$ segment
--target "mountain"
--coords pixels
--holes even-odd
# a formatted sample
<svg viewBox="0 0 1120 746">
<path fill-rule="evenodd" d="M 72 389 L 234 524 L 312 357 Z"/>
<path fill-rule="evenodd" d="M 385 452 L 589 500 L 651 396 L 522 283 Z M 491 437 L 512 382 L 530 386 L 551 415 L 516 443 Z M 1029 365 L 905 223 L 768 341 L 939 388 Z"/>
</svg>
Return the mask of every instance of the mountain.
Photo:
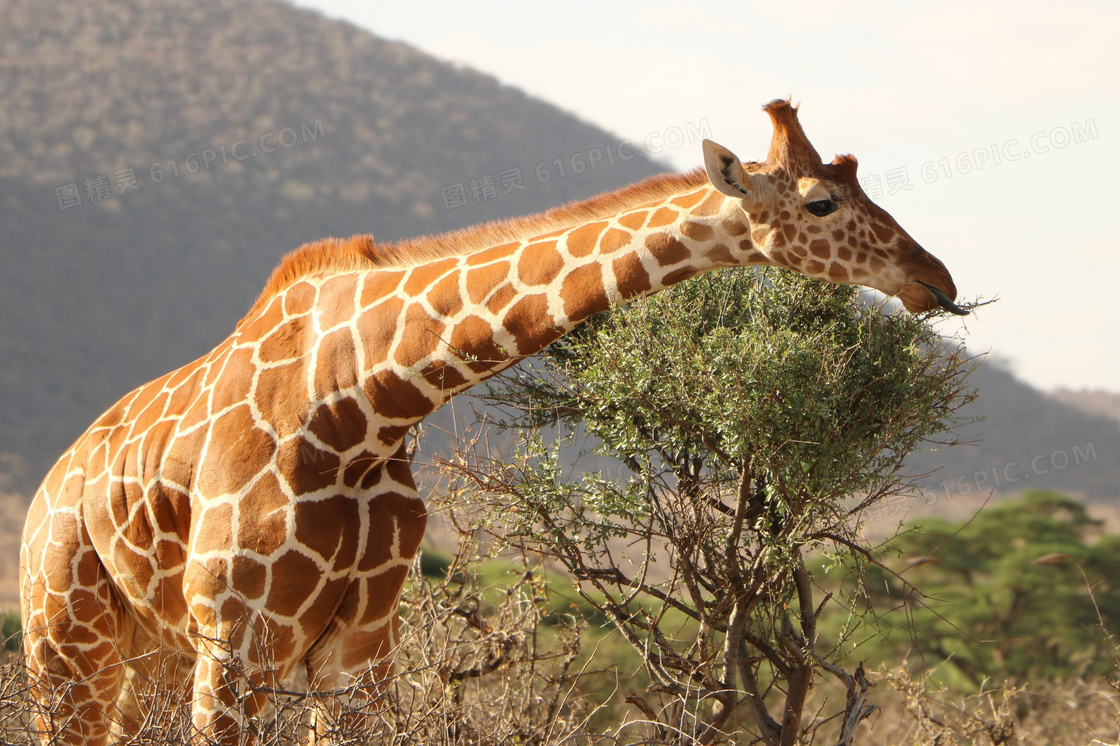
<svg viewBox="0 0 1120 746">
<path fill-rule="evenodd" d="M 1069 403 L 1077 397 L 1047 395 L 1016 378 L 1011 371 L 997 364 L 982 363 L 969 378 L 969 384 L 978 389 L 978 397 L 960 411 L 962 418 L 973 419 L 954 434 L 963 444 L 950 448 L 913 455 L 908 463 L 915 473 L 934 472 L 921 481 L 934 495 L 986 495 L 990 489 L 1005 494 L 1027 489 L 1057 489 L 1093 502 L 1120 503 L 1120 419 L 1106 414 L 1104 407 L 1089 407 L 1079 398 L 1077 404 Z"/>
<path fill-rule="evenodd" d="M 66 5 L 25 0 L 7 0 L 0 11 L 0 367 L 0 468 L 28 493 L 54 461 L 99 413 L 132 388 L 203 354 L 225 337 L 253 302 L 279 257 L 309 240 L 367 232 L 384 242 L 537 211 L 637 181 L 663 169 L 614 136 L 475 71 L 444 64 L 410 47 L 275 0 L 102 0 Z"/>
<path fill-rule="evenodd" d="M 1099 390 L 1084 389 L 1075 391 L 1065 388 L 1059 388 L 1048 393 L 1052 398 L 1090 414 L 1109 418 L 1120 421 L 1120 394 Z"/>
</svg>

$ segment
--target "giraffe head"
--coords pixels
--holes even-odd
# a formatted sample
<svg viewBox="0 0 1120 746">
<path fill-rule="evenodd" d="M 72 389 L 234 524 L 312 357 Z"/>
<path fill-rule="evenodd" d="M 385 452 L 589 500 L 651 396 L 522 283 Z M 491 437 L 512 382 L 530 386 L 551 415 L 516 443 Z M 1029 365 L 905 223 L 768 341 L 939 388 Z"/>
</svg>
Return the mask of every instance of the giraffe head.
<svg viewBox="0 0 1120 746">
<path fill-rule="evenodd" d="M 771 264 L 786 267 L 820 280 L 865 285 L 900 298 L 909 312 L 918 313 L 941 307 L 960 315 L 968 312 L 955 305 L 956 287 L 946 267 L 911 238 L 886 211 L 874 204 L 858 185 L 856 159 L 849 155 L 838 156 L 830 163 L 824 164 L 799 125 L 796 108 L 789 101 L 774 100 L 765 107 L 773 122 L 774 134 L 766 161 L 744 163 L 729 150 L 709 140 L 704 141 L 705 170 L 715 189 L 738 200 L 750 223 L 751 248 L 762 253 Z"/>
</svg>

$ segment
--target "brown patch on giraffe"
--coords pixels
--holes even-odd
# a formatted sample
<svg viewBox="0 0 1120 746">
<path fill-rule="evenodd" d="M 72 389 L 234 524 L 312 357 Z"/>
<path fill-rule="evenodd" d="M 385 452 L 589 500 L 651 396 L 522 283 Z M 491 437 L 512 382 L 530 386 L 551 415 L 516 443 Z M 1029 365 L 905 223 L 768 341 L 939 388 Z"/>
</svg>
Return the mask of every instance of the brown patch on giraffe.
<svg viewBox="0 0 1120 746">
<path fill-rule="evenodd" d="M 411 270 L 403 287 L 405 293 L 411 296 L 418 296 L 424 290 L 433 284 L 457 265 L 458 260 L 454 258 L 448 258 L 417 266 Z"/>
<path fill-rule="evenodd" d="M 261 370 L 258 375 L 256 388 L 254 394 L 254 403 L 262 419 L 278 431 L 285 433 L 300 425 L 299 414 L 296 403 L 307 398 L 306 368 L 307 364 L 305 358 L 289 364 Z"/>
<path fill-rule="evenodd" d="M 508 277 L 511 264 L 505 260 L 495 263 L 468 270 L 466 281 L 469 302 L 476 305 L 481 303 L 498 284 L 504 281 Z"/>
<path fill-rule="evenodd" d="M 432 318 L 428 311 L 418 303 L 413 303 L 407 309 L 403 323 L 404 329 L 408 330 L 402 337 L 395 351 L 394 358 L 397 363 L 406 368 L 412 368 L 420 361 L 432 355 L 442 344 L 446 326 L 443 323 Z"/>
<path fill-rule="evenodd" d="M 671 204 L 684 208 L 689 208 L 698 203 L 708 195 L 703 189 L 697 191 L 685 194 L 672 199 Z"/>
<path fill-rule="evenodd" d="M 370 400 L 373 410 L 388 418 L 416 420 L 432 412 L 435 406 L 411 380 L 405 380 L 391 370 L 383 370 L 367 378 L 365 390 Z"/>
<path fill-rule="evenodd" d="M 226 551 L 231 546 L 234 533 L 234 526 L 232 505 L 228 503 L 222 503 L 202 510 L 194 532 L 194 542 L 191 553 L 202 554 L 217 551 Z"/>
<path fill-rule="evenodd" d="M 707 241 L 712 239 L 714 235 L 713 229 L 709 226 L 702 223 L 691 221 L 684 221 L 680 227 L 681 233 L 685 236 L 696 241 Z"/>
<path fill-rule="evenodd" d="M 403 445 L 394 454 L 393 456 L 386 460 L 386 471 L 388 475 L 392 480 L 401 485 L 408 488 L 415 489 L 415 484 L 412 472 L 410 466 L 410 459 L 406 449 Z"/>
<path fill-rule="evenodd" d="M 378 485 L 382 478 L 384 471 L 383 467 L 377 467 L 373 471 L 367 472 L 361 483 L 361 490 L 370 490 Z"/>
<path fill-rule="evenodd" d="M 367 309 L 371 306 L 382 301 L 397 290 L 405 276 L 405 272 L 400 270 L 396 271 L 382 270 L 365 274 L 362 281 L 359 303 L 363 309 Z"/>
<path fill-rule="evenodd" d="M 571 256 L 578 258 L 588 256 L 594 252 L 600 235 L 607 226 L 607 222 L 594 222 L 579 227 L 571 231 L 567 236 L 565 244 L 568 252 Z"/>
<path fill-rule="evenodd" d="M 506 330 L 513 335 L 519 354 L 528 355 L 536 353 L 560 336 L 560 330 L 555 327 L 555 321 L 548 312 L 548 298 L 543 293 L 521 297 L 505 314 L 502 323 Z"/>
<path fill-rule="evenodd" d="M 295 539 L 302 546 L 313 552 L 334 567 L 342 568 L 352 566 L 356 557 L 357 545 L 357 534 L 361 518 L 357 501 L 342 495 L 335 495 L 328 498 L 307 503 L 301 502 L 294 504 Z"/>
<path fill-rule="evenodd" d="M 261 362 L 268 363 L 280 362 L 297 357 L 299 353 L 307 347 L 304 333 L 307 326 L 307 317 L 299 317 L 285 322 L 264 340 L 258 347 L 258 355 Z"/>
<path fill-rule="evenodd" d="M 750 239 L 744 239 L 738 244 L 742 250 L 748 250 L 754 245 L 764 245 L 770 232 L 769 228 L 763 226 L 753 229 Z"/>
<path fill-rule="evenodd" d="M 384 426 L 379 429 L 377 437 L 380 441 L 386 445 L 393 445 L 398 443 L 404 438 L 411 426 L 412 425 L 400 425 L 398 426 Z"/>
<path fill-rule="evenodd" d="M 352 331 L 350 327 L 341 327 L 327 334 L 319 344 L 315 358 L 314 397 L 323 398 L 334 392 L 348 389 L 357 385 L 359 381 L 359 375 Z"/>
<path fill-rule="evenodd" d="M 267 576 L 267 568 L 260 562 L 250 557 L 235 555 L 232 560 L 232 587 L 241 596 L 250 600 L 260 598 L 264 593 Z"/>
<path fill-rule="evenodd" d="M 472 266 L 486 264 L 512 255 L 521 246 L 521 242 L 517 242 L 505 243 L 470 254 L 466 260 L 467 264 Z"/>
<path fill-rule="evenodd" d="M 359 276 L 355 273 L 349 273 L 328 278 L 320 288 L 319 302 L 316 306 L 320 309 L 319 322 L 319 327 L 325 330 L 350 322 L 357 311 L 356 299 Z"/>
<path fill-rule="evenodd" d="M 290 287 L 284 292 L 282 300 L 282 309 L 285 314 L 292 317 L 304 315 L 309 312 L 316 302 L 316 288 L 307 282 L 298 282 Z"/>
<path fill-rule="evenodd" d="M 811 260 L 806 265 L 806 272 L 811 275 L 815 276 L 823 274 L 825 270 L 825 266 L 822 262 L 815 260 Z"/>
<path fill-rule="evenodd" d="M 631 298 L 649 292 L 652 288 L 649 276 L 637 254 L 629 253 L 613 261 L 612 268 L 618 289 L 623 298 Z"/>
<path fill-rule="evenodd" d="M 434 360 L 420 371 L 421 376 L 431 385 L 442 391 L 455 389 L 465 384 L 467 380 L 456 367 L 442 360 Z"/>
<path fill-rule="evenodd" d="M 720 243 L 704 253 L 705 258 L 714 264 L 721 265 L 731 265 L 736 264 L 735 259 L 727 245 Z"/>
<path fill-rule="evenodd" d="M 203 495 L 214 496 L 237 491 L 259 473 L 270 461 L 275 450 L 275 444 L 272 437 L 254 425 L 249 406 L 245 404 L 228 411 L 215 421 L 211 428 L 211 435 L 203 461 L 199 466 L 196 481 L 197 488 Z"/>
<path fill-rule="evenodd" d="M 367 604 L 364 612 L 357 623 L 359 627 L 370 625 L 389 616 L 395 612 L 399 599 L 394 591 L 402 586 L 408 574 L 408 568 L 399 566 L 390 568 L 376 576 L 365 579 L 367 590 Z M 389 651 L 387 643 L 381 653 L 386 655 Z M 368 660 L 368 653 L 358 659 L 364 661 Z"/>
<path fill-rule="evenodd" d="M 604 255 L 613 253 L 629 245 L 632 239 L 632 235 L 625 231 L 614 228 L 609 228 L 600 242 L 599 252 Z"/>
<path fill-rule="evenodd" d="M 548 285 L 558 275 L 564 264 L 564 259 L 556 247 L 556 241 L 547 241 L 530 244 L 524 248 L 517 261 L 517 271 L 519 279 L 525 284 L 531 286 Z"/>
<path fill-rule="evenodd" d="M 795 240 L 797 233 L 797 227 L 792 224 L 785 224 L 781 230 L 781 234 L 783 235 L 787 242 L 791 242 Z"/>
<path fill-rule="evenodd" d="M 283 493 L 279 479 L 271 472 L 266 472 L 239 501 L 239 519 L 237 531 L 237 547 L 267 556 L 275 552 L 286 540 L 288 533 L 286 517 L 290 506 L 290 499 Z"/>
<path fill-rule="evenodd" d="M 686 265 L 686 266 L 673 270 L 664 276 L 662 282 L 665 286 L 669 286 L 690 278 L 698 274 L 700 270 L 694 267 Z"/>
<path fill-rule="evenodd" d="M 459 287 L 460 271 L 455 270 L 436 283 L 427 295 L 427 300 L 433 311 L 438 317 L 445 318 L 456 315 L 463 308 L 463 300 Z"/>
<path fill-rule="evenodd" d="M 666 233 L 659 233 L 647 237 L 645 244 L 648 249 L 661 266 L 673 265 L 690 257 L 690 252 L 684 244 Z"/>
<path fill-rule="evenodd" d="M 808 243 L 808 237 L 806 233 L 802 231 L 798 234 L 797 241 L 802 244 Z"/>
<path fill-rule="evenodd" d="M 174 624 L 188 615 L 188 609 L 182 591 L 184 572 L 181 570 L 171 575 L 165 575 L 158 580 L 155 589 L 153 606 L 163 616 L 164 620 L 170 620 Z"/>
<path fill-rule="evenodd" d="M 293 493 L 298 496 L 335 486 L 341 464 L 339 457 L 334 453 L 322 450 L 300 437 L 291 437 L 281 443 L 276 456 L 276 463 L 278 471 Z"/>
<path fill-rule="evenodd" d="M 831 281 L 837 283 L 846 283 L 850 281 L 850 274 L 844 266 L 836 263 L 829 264 L 828 272 L 828 276 Z"/>
<path fill-rule="evenodd" d="M 289 550 L 272 562 L 272 582 L 265 605 L 270 613 L 283 617 L 294 617 L 315 588 L 322 573 L 318 564 L 309 557 L 295 550 Z"/>
<path fill-rule="evenodd" d="M 491 324 L 477 316 L 472 315 L 466 317 L 455 326 L 451 334 L 450 346 L 457 356 L 466 361 L 469 369 L 476 373 L 486 371 L 496 364 L 507 361 L 508 357 L 494 341 Z"/>
<path fill-rule="evenodd" d="M 392 559 L 396 550 L 397 556 L 406 557 L 413 556 L 424 534 L 427 517 L 426 510 L 422 500 L 395 492 L 388 492 L 370 501 L 367 506 L 369 529 L 366 546 L 361 551 L 356 570 L 361 573 L 367 573 Z"/>
<path fill-rule="evenodd" d="M 748 232 L 749 228 L 748 224 L 736 218 L 728 218 L 721 223 L 722 230 L 732 237 L 738 237 Z"/>
<path fill-rule="evenodd" d="M 698 207 L 693 210 L 691 214 L 698 217 L 708 217 L 716 214 L 722 209 L 725 197 L 717 191 L 711 190 L 707 197 Z"/>
<path fill-rule="evenodd" d="M 363 330 L 362 337 L 364 359 L 361 369 L 367 371 L 377 365 L 388 361 L 391 348 L 404 304 L 403 299 L 391 297 L 365 311 L 359 322 L 359 326 Z"/>
<path fill-rule="evenodd" d="M 220 412 L 245 401 L 248 399 L 256 367 L 253 358 L 254 353 L 252 348 L 246 347 L 231 352 L 224 363 L 222 375 L 215 384 L 212 395 L 211 411 Z M 147 430 L 150 424 L 143 428 Z"/>
<path fill-rule="evenodd" d="M 127 523 L 129 511 L 128 489 L 129 485 L 116 483 L 110 498 L 106 505 L 108 516 L 112 524 L 114 532 L 119 531 L 121 527 Z M 91 506 L 90 510 L 99 509 L 103 505 Z M 139 485 L 132 484 L 133 491 L 139 489 Z"/>
<path fill-rule="evenodd" d="M 158 531 L 165 535 L 175 536 L 185 544 L 189 536 L 190 516 L 190 498 L 185 492 L 166 485 L 166 481 L 162 484 L 157 484 L 149 494 L 149 500 L 153 524 Z"/>
<path fill-rule="evenodd" d="M 649 221 L 648 228 L 655 228 L 673 224 L 677 222 L 680 212 L 671 208 L 665 207 L 660 207 L 654 212 Z"/>
<path fill-rule="evenodd" d="M 870 266 L 873 273 L 880 273 L 886 265 L 884 261 L 877 256 L 871 256 L 870 261 Z"/>
<path fill-rule="evenodd" d="M 648 212 L 644 211 L 638 211 L 624 214 L 618 218 L 618 223 L 624 227 L 631 230 L 637 230 L 643 227 L 648 216 Z"/>
<path fill-rule="evenodd" d="M 366 473 L 378 463 L 378 457 L 368 451 L 365 451 L 350 460 L 343 473 L 343 481 L 346 486 L 351 488 L 355 487 Z"/>
<path fill-rule="evenodd" d="M 149 513 L 143 509 L 132 511 L 131 517 L 125 526 L 119 530 L 119 535 L 131 544 L 138 547 L 148 547 L 154 545 L 154 533 Z M 138 487 L 137 499 L 144 500 L 144 489 Z"/>
<path fill-rule="evenodd" d="M 792 254 L 799 258 L 804 259 L 808 257 L 809 253 L 804 246 L 795 244 L 789 248 Z"/>
<path fill-rule="evenodd" d="M 321 405 L 316 409 L 307 425 L 307 429 L 332 450 L 340 452 L 347 451 L 365 440 L 368 426 L 366 418 L 359 404 L 352 398 L 345 398 L 332 403 Z"/>
<path fill-rule="evenodd" d="M 571 319 L 585 318 L 610 306 L 603 284 L 601 266 L 595 262 L 578 267 L 573 270 L 564 278 L 560 292 L 564 313 Z"/>
<path fill-rule="evenodd" d="M 849 247 L 844 245 L 837 246 L 837 254 L 839 259 L 846 262 L 851 260 L 852 256 L 852 253 Z"/>
<path fill-rule="evenodd" d="M 810 252 L 815 256 L 821 259 L 827 259 L 831 257 L 831 246 L 830 242 L 824 239 L 814 239 L 809 245 Z"/>
<path fill-rule="evenodd" d="M 486 302 L 487 309 L 496 314 L 505 307 L 517 296 L 517 292 L 510 283 L 506 283 L 499 287 L 494 292 Z"/>
<path fill-rule="evenodd" d="M 877 221 L 871 221 L 871 230 L 878 241 L 884 244 L 890 243 L 895 238 L 895 231 L 891 229 L 887 226 Z"/>
<path fill-rule="evenodd" d="M 823 230 L 821 226 L 815 225 L 810 225 L 805 228 L 807 233 L 811 235 L 815 235 L 820 234 Z"/>
</svg>

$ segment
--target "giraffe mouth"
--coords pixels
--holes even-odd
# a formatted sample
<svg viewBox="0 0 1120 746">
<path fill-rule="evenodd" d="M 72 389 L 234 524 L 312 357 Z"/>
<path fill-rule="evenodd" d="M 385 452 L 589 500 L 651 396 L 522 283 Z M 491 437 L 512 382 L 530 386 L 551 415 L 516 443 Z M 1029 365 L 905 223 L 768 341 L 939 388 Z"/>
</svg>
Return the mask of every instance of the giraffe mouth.
<svg viewBox="0 0 1120 746">
<path fill-rule="evenodd" d="M 962 316 L 970 314 L 970 311 L 955 304 L 944 292 L 929 284 L 919 281 L 916 282 L 924 287 L 934 296 L 941 308 L 954 314 Z"/>
</svg>

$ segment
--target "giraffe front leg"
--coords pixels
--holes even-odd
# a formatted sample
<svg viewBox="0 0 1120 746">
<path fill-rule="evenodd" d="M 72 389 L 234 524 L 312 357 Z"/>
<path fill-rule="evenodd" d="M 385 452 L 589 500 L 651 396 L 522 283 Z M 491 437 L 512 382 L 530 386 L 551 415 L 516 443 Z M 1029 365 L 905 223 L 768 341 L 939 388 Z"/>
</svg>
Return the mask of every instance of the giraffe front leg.
<svg viewBox="0 0 1120 746">
<path fill-rule="evenodd" d="M 269 703 L 271 696 L 299 657 L 293 650 L 291 626 L 271 618 L 267 611 L 256 608 L 230 589 L 231 582 L 215 570 L 216 564 L 193 563 L 188 566 L 186 586 L 192 599 L 191 612 L 196 628 L 191 637 L 197 657 L 192 680 L 193 696 L 191 703 L 193 732 L 192 741 L 199 744 L 248 744 L 255 742 L 260 716 Z"/>
<path fill-rule="evenodd" d="M 371 492 L 363 496 L 368 524 L 365 547 L 333 619 L 305 658 L 310 690 L 319 695 L 309 743 L 359 742 L 370 737 L 374 717 L 380 707 L 394 670 L 393 662 L 399 646 L 399 606 L 401 592 L 423 536 L 427 518 L 425 507 L 417 492 L 403 447 L 396 457 L 383 465 L 375 478 L 366 480 Z"/>
</svg>

